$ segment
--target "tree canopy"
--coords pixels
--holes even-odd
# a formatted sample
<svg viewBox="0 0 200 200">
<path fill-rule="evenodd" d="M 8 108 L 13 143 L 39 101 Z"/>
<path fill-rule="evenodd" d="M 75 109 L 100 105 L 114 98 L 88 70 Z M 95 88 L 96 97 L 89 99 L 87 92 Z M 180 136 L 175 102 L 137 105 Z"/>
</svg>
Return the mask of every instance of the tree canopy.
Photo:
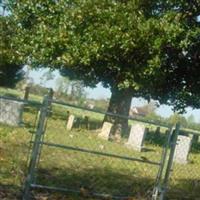
<svg viewBox="0 0 200 200">
<path fill-rule="evenodd" d="M 15 45 L 18 45 L 20 54 L 30 63 L 37 66 L 42 64 L 49 67 L 61 69 L 63 74 L 68 74 L 77 78 L 84 80 L 87 85 L 93 86 L 100 82 L 104 83 L 104 86 L 119 90 L 128 90 L 134 96 L 142 96 L 146 98 L 152 98 L 161 102 L 171 104 L 177 109 L 182 109 L 186 106 L 200 107 L 200 103 L 199 99 L 200 95 L 200 79 L 198 75 L 200 71 L 199 63 L 200 55 L 200 24 L 198 20 L 200 4 L 199 0 L 188 1 L 140 0 L 113 0 L 109 1 L 105 0 L 61 0 L 57 1 L 39 0 L 35 4 L 32 0 L 16 1 L 9 0 L 9 4 L 13 18 L 18 28 Z"/>
<path fill-rule="evenodd" d="M 4 16 L 0 15 L 0 30 L 1 28 L 0 35 L 0 86 L 7 87 L 14 87 L 18 81 L 22 80 L 24 76 L 24 73 L 22 69 L 22 65 L 19 59 L 19 56 L 17 52 L 15 47 L 12 44 L 15 33 L 15 27 L 12 23 L 12 19 L 8 16 Z"/>
</svg>

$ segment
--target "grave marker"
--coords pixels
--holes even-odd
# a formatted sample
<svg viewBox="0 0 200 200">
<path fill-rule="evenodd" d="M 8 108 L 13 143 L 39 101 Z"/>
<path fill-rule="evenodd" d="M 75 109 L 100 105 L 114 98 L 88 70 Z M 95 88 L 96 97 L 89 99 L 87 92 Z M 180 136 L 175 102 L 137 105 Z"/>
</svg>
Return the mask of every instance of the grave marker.
<svg viewBox="0 0 200 200">
<path fill-rule="evenodd" d="M 8 125 L 15 126 L 19 126 L 22 121 L 23 107 L 23 103 L 11 100 L 5 99 L 0 99 L 0 122 Z"/>
<path fill-rule="evenodd" d="M 103 139 L 108 140 L 109 138 L 110 132 L 113 125 L 113 124 L 108 122 L 104 122 L 103 125 L 103 126 L 100 133 L 99 132 L 98 137 L 102 138 Z"/>
<path fill-rule="evenodd" d="M 71 130 L 72 129 L 75 117 L 74 115 L 69 115 L 67 125 L 67 130 Z"/>
<path fill-rule="evenodd" d="M 187 164 L 188 160 L 188 157 L 191 145 L 191 138 L 187 136 L 179 135 L 177 140 L 177 144 L 175 150 L 174 158 L 174 162 L 181 164 Z"/>
<path fill-rule="evenodd" d="M 133 149 L 137 151 L 142 151 L 143 145 L 144 145 L 144 141 L 146 133 L 146 131 L 145 127 L 139 124 L 135 124 L 137 125 L 132 125 L 131 127 L 130 134 L 128 139 L 128 143 L 127 141 L 126 146 L 128 146 L 128 147 Z"/>
</svg>

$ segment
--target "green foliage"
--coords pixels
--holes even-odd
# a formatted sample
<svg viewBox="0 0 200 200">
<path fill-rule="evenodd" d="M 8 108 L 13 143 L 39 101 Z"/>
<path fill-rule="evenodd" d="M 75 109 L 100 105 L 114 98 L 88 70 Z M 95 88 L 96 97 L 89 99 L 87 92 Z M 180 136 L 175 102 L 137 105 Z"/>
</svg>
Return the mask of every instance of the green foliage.
<svg viewBox="0 0 200 200">
<path fill-rule="evenodd" d="M 169 117 L 168 122 L 172 124 L 181 123 L 181 124 L 183 127 L 187 127 L 187 121 L 185 117 L 178 114 L 179 113 L 175 113 Z"/>
<path fill-rule="evenodd" d="M 79 105 L 83 105 L 83 104 L 86 99 L 86 93 L 84 87 L 84 85 L 82 81 L 75 80 L 71 80 L 67 77 L 59 77 L 56 81 L 56 94 L 55 94 L 57 98 L 62 98 L 62 97 L 69 102 L 70 101 L 77 101 Z"/>
<path fill-rule="evenodd" d="M 154 112 L 152 112 L 150 113 L 146 116 L 145 115 L 145 119 L 149 120 L 158 121 L 162 121 L 160 122 L 165 123 L 164 117 L 163 119 L 161 116 Z"/>
<path fill-rule="evenodd" d="M 200 92 L 199 69 L 199 57 L 200 52 L 199 47 L 199 41 L 200 29 L 198 20 L 200 0 L 190 1 L 165 1 L 161 0 L 157 1 L 131 0 L 123 1 L 115 0 L 111 1 L 103 0 L 77 0 L 73 1 L 69 0 L 52 1 L 42 0 L 37 1 L 37 4 L 30 0 L 18 1 L 10 1 L 10 9 L 17 28 L 15 45 L 18 46 L 20 54 L 25 60 L 33 65 L 42 65 L 66 70 L 70 75 L 83 80 L 87 85 L 94 86 L 101 81 L 107 87 L 130 91 L 135 96 L 141 96 L 158 100 L 163 103 L 167 103 L 172 105 L 178 110 L 183 110 L 188 105 L 196 107 L 200 106 L 199 96 Z"/>
<path fill-rule="evenodd" d="M 16 50 L 12 43 L 15 32 L 15 28 L 12 21 L 10 17 L 2 16 L 0 14 L 0 30 L 1 28 L 0 35 L 0 82 L 0 86 L 7 87 L 14 87 L 18 81 L 22 80 L 24 76 L 24 73 L 22 69 L 22 65 L 20 63 L 19 59 L 19 55 Z"/>
</svg>

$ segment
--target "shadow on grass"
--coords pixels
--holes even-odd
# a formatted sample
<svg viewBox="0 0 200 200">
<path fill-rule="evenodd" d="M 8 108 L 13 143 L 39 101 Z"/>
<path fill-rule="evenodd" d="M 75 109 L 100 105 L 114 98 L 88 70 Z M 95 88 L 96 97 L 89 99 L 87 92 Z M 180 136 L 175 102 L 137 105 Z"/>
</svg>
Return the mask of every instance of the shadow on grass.
<svg viewBox="0 0 200 200">
<path fill-rule="evenodd" d="M 167 194 L 167 199 L 172 200 L 170 199 L 181 200 L 199 200 L 200 198 L 200 179 L 180 179 L 178 183 L 173 185 L 174 184 L 170 184 L 169 188 L 169 192 Z"/>
<path fill-rule="evenodd" d="M 200 152 L 200 142 L 198 143 L 193 143 L 191 148 L 191 152 L 197 154 L 199 154 Z"/>
<path fill-rule="evenodd" d="M 6 185 L 0 184 L 0 199 L 3 200 L 17 200 L 21 199 L 22 195 L 22 190 L 19 186 L 13 185 Z"/>
<path fill-rule="evenodd" d="M 61 169 L 55 168 L 47 170 L 45 169 L 39 169 L 38 184 L 51 186 L 52 187 L 59 187 L 66 188 L 70 190 L 77 190 L 82 196 L 89 197 L 93 196 L 92 194 L 96 193 L 101 194 L 106 194 L 107 197 L 115 196 L 127 199 L 132 198 L 141 200 L 144 199 L 151 199 L 152 192 L 154 183 L 154 180 L 150 178 L 138 177 L 133 171 L 128 173 L 126 171 L 125 173 L 111 169 L 105 167 L 105 168 L 86 169 L 79 171 L 75 169 Z"/>
<path fill-rule="evenodd" d="M 92 169 L 85 170 L 81 172 L 77 172 L 77 170 L 73 170 L 53 168 L 49 170 L 44 169 L 40 169 L 39 172 L 40 176 L 37 183 L 44 184 L 49 186 L 53 186 L 66 188 L 72 190 L 76 190 L 80 192 L 80 196 L 86 198 L 91 197 L 90 193 L 97 193 L 108 194 L 107 199 L 111 199 L 111 196 L 128 197 L 124 199 L 142 200 L 146 200 L 151 199 L 152 192 L 154 183 L 153 179 L 136 176 L 136 174 L 130 172 L 125 174 L 119 171 L 115 171 L 111 169 L 103 168 Z M 169 187 L 168 195 L 168 199 L 179 199 L 181 200 L 186 199 L 195 200 L 200 199 L 200 180 L 194 179 L 180 179 L 177 183 Z"/>
<path fill-rule="evenodd" d="M 76 170 L 73 170 L 53 168 L 48 170 L 44 169 L 39 169 L 38 174 L 39 175 L 37 180 L 38 184 L 57 187 L 62 187 L 67 189 L 71 189 L 79 191 L 79 194 L 75 194 L 68 192 L 60 192 L 52 191 L 44 189 L 34 189 L 31 196 L 32 196 L 31 200 L 81 200 L 86 199 L 91 200 L 100 199 L 96 197 L 92 197 L 91 192 L 105 193 L 123 197 L 124 196 L 130 196 L 124 199 L 133 200 L 150 200 L 153 187 L 154 180 L 146 178 L 142 178 L 134 176 L 134 174 L 122 174 L 109 169 L 105 169 L 99 168 L 91 170 L 86 170 L 82 172 L 77 173 Z M 167 194 L 167 200 L 200 200 L 200 179 L 181 179 L 175 184 L 170 184 L 169 190 Z M 21 200 L 23 194 L 22 189 L 23 188 L 15 185 L 6 185 L 0 184 L 0 199 L 5 200 Z M 112 199 L 110 195 L 106 197 L 101 199 Z"/>
<path fill-rule="evenodd" d="M 147 134 L 145 140 L 146 141 L 151 144 L 158 146 L 163 147 L 164 144 L 166 144 L 168 135 L 166 134 L 157 134 L 153 131 L 151 131 L 147 132 Z"/>
</svg>

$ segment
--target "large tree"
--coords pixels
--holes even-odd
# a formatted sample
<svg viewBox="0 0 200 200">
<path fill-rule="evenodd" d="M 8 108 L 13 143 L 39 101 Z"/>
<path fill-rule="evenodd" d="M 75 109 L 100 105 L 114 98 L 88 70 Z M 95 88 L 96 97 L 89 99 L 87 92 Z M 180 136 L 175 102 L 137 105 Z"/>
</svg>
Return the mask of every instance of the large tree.
<svg viewBox="0 0 200 200">
<path fill-rule="evenodd" d="M 188 1 L 182 0 L 178 1 L 172 0 L 167 1 L 163 0 L 61 0 L 58 1 L 38 0 L 36 4 L 30 0 L 23 1 L 10 1 L 10 8 L 18 29 L 17 40 L 20 53 L 30 64 L 35 65 L 41 64 L 51 67 L 60 69 L 64 75 L 69 75 L 84 80 L 85 84 L 94 86 L 101 81 L 105 87 L 110 87 L 112 94 L 109 106 L 108 111 L 114 113 L 128 115 L 132 97 L 141 96 L 148 99 L 152 98 L 161 102 L 171 104 L 177 109 L 182 109 L 186 106 L 200 107 L 200 103 L 199 99 L 200 95 L 200 76 L 197 75 L 200 71 L 199 61 L 200 51 L 199 43 L 200 27 L 198 19 L 200 4 L 199 0 Z M 123 120 L 118 118 L 106 117 L 106 120 L 110 120 L 127 128 L 127 120 Z"/>
</svg>

